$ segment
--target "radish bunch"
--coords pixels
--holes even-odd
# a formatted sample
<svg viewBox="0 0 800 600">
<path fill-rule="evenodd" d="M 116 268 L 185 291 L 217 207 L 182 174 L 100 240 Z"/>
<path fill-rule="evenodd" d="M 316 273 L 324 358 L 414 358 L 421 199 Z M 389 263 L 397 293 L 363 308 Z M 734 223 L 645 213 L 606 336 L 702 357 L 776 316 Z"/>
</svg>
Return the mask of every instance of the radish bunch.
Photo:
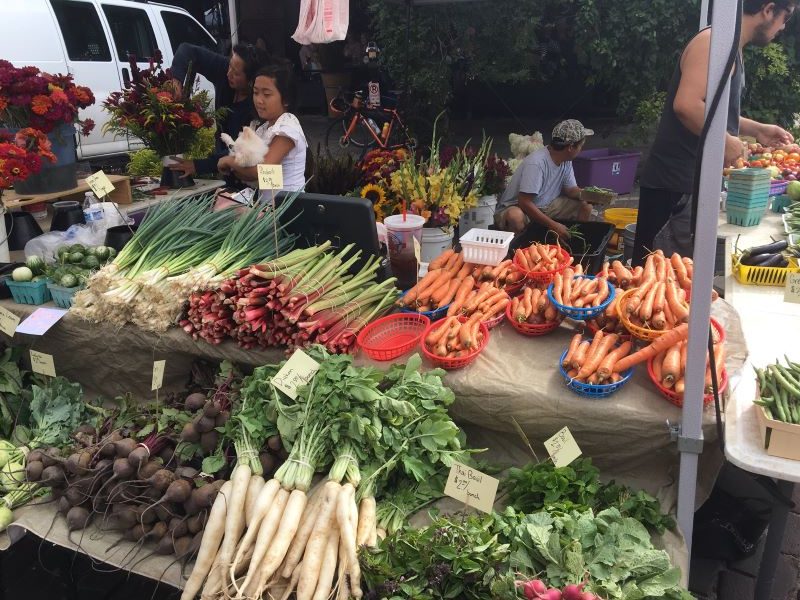
<svg viewBox="0 0 800 600">
<path fill-rule="evenodd" d="M 527 600 L 604 600 L 590 591 L 582 591 L 587 584 L 588 578 L 579 584 L 571 584 L 564 586 L 561 590 L 554 588 L 549 588 L 544 581 L 537 579 L 523 581 L 517 581 L 516 586 L 522 589 L 524 595 Z"/>
</svg>

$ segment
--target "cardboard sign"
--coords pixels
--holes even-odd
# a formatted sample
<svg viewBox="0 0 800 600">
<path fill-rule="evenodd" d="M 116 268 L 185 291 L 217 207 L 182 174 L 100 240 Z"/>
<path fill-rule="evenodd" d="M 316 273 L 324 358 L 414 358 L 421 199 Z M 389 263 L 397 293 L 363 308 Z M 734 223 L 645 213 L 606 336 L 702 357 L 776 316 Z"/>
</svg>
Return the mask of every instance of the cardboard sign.
<svg viewBox="0 0 800 600">
<path fill-rule="evenodd" d="M 16 328 L 16 332 L 33 335 L 43 335 L 57 322 L 67 313 L 67 310 L 52 308 L 38 308 L 32 313 Z"/>
<path fill-rule="evenodd" d="M 418 265 L 421 261 L 421 247 L 420 243 L 417 239 L 416 237 L 412 237 L 413 241 L 413 245 L 415 258 Z"/>
<path fill-rule="evenodd" d="M 313 359 L 301 350 L 297 349 L 286 363 L 272 379 L 271 382 L 274 386 L 294 400 L 297 396 L 297 388 L 308 383 L 320 368 L 320 364 Z"/>
<path fill-rule="evenodd" d="M 785 284 L 784 301 L 792 303 L 800 303 L 800 273 L 789 273 L 787 275 Z"/>
<path fill-rule="evenodd" d="M 86 183 L 92 190 L 97 197 L 101 198 L 107 195 L 113 191 L 115 187 L 102 170 L 100 170 L 86 178 Z"/>
<path fill-rule="evenodd" d="M 571 433 L 567 427 L 563 427 L 560 431 L 550 438 L 546 440 L 544 444 L 556 468 L 568 465 L 580 456 L 582 453 Z"/>
<path fill-rule="evenodd" d="M 31 367 L 33 372 L 52 377 L 56 377 L 56 373 L 55 369 L 53 356 L 48 354 L 30 350 Z"/>
<path fill-rule="evenodd" d="M 499 481 L 473 468 L 454 461 L 451 468 L 444 491 L 446 495 L 464 503 L 469 506 L 487 513 L 492 512 Z"/>
<path fill-rule="evenodd" d="M 10 337 L 13 337 L 20 322 L 20 317 L 0 306 L 0 331 L 1 331 Z"/>
<path fill-rule="evenodd" d="M 279 190 L 283 188 L 283 182 L 282 165 L 274 165 L 260 164 L 257 165 L 258 177 L 258 185 L 260 190 Z"/>
<path fill-rule="evenodd" d="M 154 361 L 153 366 L 151 389 L 154 391 L 161 388 L 163 384 L 163 380 L 165 369 L 165 360 Z"/>
</svg>

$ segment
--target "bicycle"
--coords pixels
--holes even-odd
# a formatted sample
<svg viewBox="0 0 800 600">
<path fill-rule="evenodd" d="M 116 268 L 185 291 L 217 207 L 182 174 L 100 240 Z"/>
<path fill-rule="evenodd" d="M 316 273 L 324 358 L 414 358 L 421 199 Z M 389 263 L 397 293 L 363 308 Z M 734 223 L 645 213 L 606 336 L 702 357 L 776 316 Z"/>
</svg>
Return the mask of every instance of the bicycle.
<svg viewBox="0 0 800 600">
<path fill-rule="evenodd" d="M 418 147 L 418 135 L 431 129 L 421 118 L 404 119 L 397 108 L 391 108 L 371 106 L 366 103 L 362 91 L 353 92 L 353 99 L 348 104 L 344 91 L 340 92 L 330 103 L 331 108 L 343 115 L 331 123 L 326 133 L 326 146 L 329 152 L 334 148 L 346 148 L 351 145 L 362 150 L 362 155 L 373 148 L 388 150 L 403 148 L 413 151 Z"/>
</svg>

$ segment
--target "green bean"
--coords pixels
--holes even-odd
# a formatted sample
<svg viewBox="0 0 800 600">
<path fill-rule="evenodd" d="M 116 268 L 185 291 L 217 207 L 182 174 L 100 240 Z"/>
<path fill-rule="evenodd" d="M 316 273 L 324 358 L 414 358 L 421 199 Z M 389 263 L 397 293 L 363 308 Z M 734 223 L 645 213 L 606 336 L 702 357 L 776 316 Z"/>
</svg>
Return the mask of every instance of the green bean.
<svg viewBox="0 0 800 600">
<path fill-rule="evenodd" d="M 769 397 L 761 397 L 753 401 L 754 404 L 764 407 L 772 406 L 775 402 L 773 398 Z"/>
<path fill-rule="evenodd" d="M 780 391 L 775 388 L 774 382 L 771 378 L 768 382 L 769 386 L 773 388 L 775 401 L 775 406 L 779 420 L 786 422 L 788 422 L 786 412 L 785 414 L 782 399 L 782 395 Z"/>
<path fill-rule="evenodd" d="M 765 374 L 764 369 L 754 368 L 758 382 L 759 386 L 759 390 L 763 393 L 766 388 Z"/>
<path fill-rule="evenodd" d="M 796 382 L 782 365 L 774 364 L 769 367 L 778 383 L 785 389 L 793 395 L 800 397 L 800 382 Z"/>
</svg>

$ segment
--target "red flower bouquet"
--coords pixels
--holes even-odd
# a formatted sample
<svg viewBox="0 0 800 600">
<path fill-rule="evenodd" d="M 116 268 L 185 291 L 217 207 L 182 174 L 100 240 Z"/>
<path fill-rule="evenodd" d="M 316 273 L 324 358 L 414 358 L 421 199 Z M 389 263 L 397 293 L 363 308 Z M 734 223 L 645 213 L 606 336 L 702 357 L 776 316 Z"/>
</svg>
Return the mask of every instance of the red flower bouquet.
<svg viewBox="0 0 800 600">
<path fill-rule="evenodd" d="M 54 163 L 57 159 L 51 150 L 51 144 L 49 140 L 41 131 L 30 128 L 25 128 L 13 134 L 0 132 L 0 190 L 9 188 L 16 183 L 24 181 L 29 177 L 39 172 L 42 166 L 42 158 Z"/>
<path fill-rule="evenodd" d="M 75 84 L 71 75 L 54 75 L 42 72 L 36 67 L 28 66 L 19 68 L 15 67 L 8 61 L 0 60 L 0 123 L 11 128 L 33 127 L 47 134 L 63 124 L 79 123 L 83 135 L 88 135 L 94 126 L 92 119 L 78 119 L 78 111 L 93 104 L 95 100 L 89 88 Z"/>
<path fill-rule="evenodd" d="M 220 115 L 211 108 L 212 102 L 205 90 L 192 94 L 193 80 L 184 85 L 182 94 L 176 92 L 170 71 L 162 69 L 160 53 L 157 52 L 149 68 L 143 70 L 138 68 L 135 58 L 131 56 L 130 65 L 132 79 L 130 87 L 112 94 L 103 102 L 103 106 L 112 116 L 103 129 L 119 135 L 131 135 L 139 138 L 149 148 L 155 151 L 162 157 L 184 153 L 195 143 L 201 129 L 213 127 L 214 121 Z"/>
</svg>

